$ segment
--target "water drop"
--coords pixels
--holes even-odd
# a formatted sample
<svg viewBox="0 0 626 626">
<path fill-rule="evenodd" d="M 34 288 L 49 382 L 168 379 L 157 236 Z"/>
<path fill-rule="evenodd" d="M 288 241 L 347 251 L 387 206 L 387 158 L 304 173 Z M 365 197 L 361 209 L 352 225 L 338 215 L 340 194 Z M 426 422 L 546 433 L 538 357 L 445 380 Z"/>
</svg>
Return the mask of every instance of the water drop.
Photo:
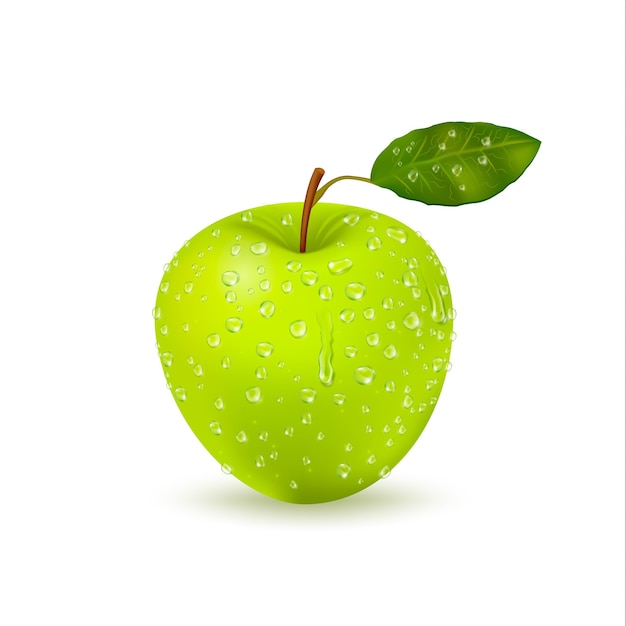
<svg viewBox="0 0 626 626">
<path fill-rule="evenodd" d="M 187 394 L 185 388 L 181 387 L 177 387 L 174 392 L 175 399 L 181 402 L 185 401 L 187 398 Z"/>
<path fill-rule="evenodd" d="M 303 272 L 301 277 L 302 283 L 308 286 L 312 286 L 316 283 L 318 279 L 318 274 L 314 271 L 308 270 Z"/>
<path fill-rule="evenodd" d="M 220 435 L 222 432 L 222 428 L 219 422 L 217 421 L 212 421 L 209 425 L 209 431 L 214 435 Z"/>
<path fill-rule="evenodd" d="M 397 228 L 387 228 L 386 233 L 388 237 L 402 244 L 406 243 L 407 239 L 407 234 L 404 230 Z"/>
<path fill-rule="evenodd" d="M 197 364 L 193 369 L 194 374 L 198 377 L 201 377 L 203 374 L 203 369 L 201 365 L 199 364 Z"/>
<path fill-rule="evenodd" d="M 310 425 L 312 422 L 312 415 L 309 413 L 304 413 L 301 417 L 301 422 L 306 425 Z"/>
<path fill-rule="evenodd" d="M 246 390 L 244 395 L 249 403 L 258 403 L 261 401 L 262 397 L 261 389 L 258 387 L 254 387 Z"/>
<path fill-rule="evenodd" d="M 385 390 L 388 392 L 395 392 L 396 390 L 396 385 L 394 381 L 387 381 L 385 384 Z"/>
<path fill-rule="evenodd" d="M 331 287 L 328 285 L 322 285 L 319 289 L 318 293 L 320 298 L 327 301 L 332 299 L 333 295 L 333 291 Z"/>
<path fill-rule="evenodd" d="M 320 431 L 317 436 L 317 440 L 320 441 L 324 440 L 325 436 L 325 434 L 324 433 Z"/>
<path fill-rule="evenodd" d="M 190 327 L 189 323 L 185 323 L 181 325 L 183 332 L 188 332 L 190 328 Z"/>
<path fill-rule="evenodd" d="M 266 463 L 264 457 L 261 455 L 259 455 L 255 457 L 255 464 L 257 468 L 264 468 Z"/>
<path fill-rule="evenodd" d="M 354 377 L 357 383 L 364 385 L 369 385 L 373 380 L 375 376 L 375 369 L 365 366 L 357 368 L 354 372 Z"/>
<path fill-rule="evenodd" d="M 224 474 L 229 475 L 232 473 L 232 467 L 229 465 L 225 463 L 224 462 L 221 466 L 221 469 Z"/>
<path fill-rule="evenodd" d="M 265 442 L 267 441 L 269 437 L 269 433 L 266 431 L 261 431 L 258 436 L 259 440 Z"/>
<path fill-rule="evenodd" d="M 438 144 L 438 146 L 439 150 L 444 151 L 446 150 L 446 146 L 445 142 L 442 142 Z"/>
<path fill-rule="evenodd" d="M 271 284 L 269 280 L 267 279 L 263 279 L 265 280 L 260 281 L 259 286 L 262 291 L 267 291 L 271 288 Z"/>
<path fill-rule="evenodd" d="M 219 397 L 215 399 L 214 404 L 215 408 L 219 410 L 223 410 L 224 406 L 224 402 L 222 398 L 220 397 Z"/>
<path fill-rule="evenodd" d="M 184 284 L 184 291 L 186 294 L 190 294 L 192 292 L 193 288 L 193 282 L 191 281 L 189 281 Z"/>
<path fill-rule="evenodd" d="M 276 450 L 272 450 L 269 455 L 271 460 L 275 460 L 274 461 L 278 459 L 278 453 Z"/>
<path fill-rule="evenodd" d="M 376 236 L 375 236 L 368 239 L 366 244 L 368 249 L 372 251 L 374 251 L 380 249 L 382 245 L 382 242 L 380 238 Z"/>
<path fill-rule="evenodd" d="M 172 353 L 166 352 L 161 355 L 161 361 L 164 367 L 169 367 L 172 365 L 173 361 L 173 357 Z"/>
<path fill-rule="evenodd" d="M 255 376 L 259 379 L 263 379 L 267 378 L 267 370 L 264 366 L 260 366 L 256 368 L 255 372 Z"/>
<path fill-rule="evenodd" d="M 419 172 L 417 170 L 413 169 L 408 173 L 407 178 L 408 178 L 410 182 L 416 182 L 419 176 Z"/>
<path fill-rule="evenodd" d="M 249 211 L 244 211 L 241 215 L 241 217 L 242 221 L 247 222 L 251 222 L 253 218 L 252 212 L 248 210 Z"/>
<path fill-rule="evenodd" d="M 243 430 L 238 433 L 237 434 L 235 438 L 239 443 L 243 443 L 247 442 L 247 436 L 245 432 Z"/>
<path fill-rule="evenodd" d="M 367 334 L 366 340 L 367 344 L 371 347 L 377 346 L 378 345 L 380 341 L 380 337 L 378 333 L 372 333 L 368 335 Z"/>
<path fill-rule="evenodd" d="M 387 297 L 382 300 L 382 305 L 385 310 L 392 310 L 394 307 L 394 303 L 392 298 L 388 297 Z"/>
<path fill-rule="evenodd" d="M 403 403 L 402 404 L 404 408 L 410 408 L 413 404 L 413 398 L 409 395 L 405 395 L 403 399 Z"/>
<path fill-rule="evenodd" d="M 316 399 L 317 393 L 314 389 L 309 388 L 305 388 L 300 390 L 300 397 L 303 402 L 308 403 L 312 403 Z"/>
<path fill-rule="evenodd" d="M 226 356 L 227 357 L 223 357 L 221 361 L 221 367 L 224 369 L 229 369 L 231 366 L 231 362 L 230 358 Z"/>
<path fill-rule="evenodd" d="M 488 163 L 488 160 L 486 156 L 482 155 L 480 156 L 479 156 L 477 160 L 479 164 L 484 166 L 485 165 Z"/>
<path fill-rule="evenodd" d="M 398 156 L 399 155 L 401 150 L 400 147 L 396 146 L 392 149 L 392 153 L 396 156 Z"/>
<path fill-rule="evenodd" d="M 421 325 L 421 321 L 417 313 L 412 311 L 405 316 L 402 322 L 405 327 L 410 330 L 415 330 Z"/>
<path fill-rule="evenodd" d="M 364 318 L 368 320 L 371 320 L 375 318 L 375 309 L 370 307 L 364 310 L 363 313 Z"/>
<path fill-rule="evenodd" d="M 432 365 L 433 371 L 437 372 L 441 371 L 444 367 L 444 363 L 443 359 L 439 358 L 435 358 L 432 362 Z"/>
<path fill-rule="evenodd" d="M 305 336 L 307 332 L 307 326 L 305 320 L 296 320 L 289 325 L 289 330 L 292 336 L 296 338 L 300 338 Z"/>
<path fill-rule="evenodd" d="M 376 463 L 377 459 L 375 455 L 373 454 L 369 456 L 367 460 L 367 463 L 371 465 Z"/>
<path fill-rule="evenodd" d="M 348 258 L 340 259 L 328 262 L 328 267 L 329 271 L 333 274 L 338 275 L 342 274 L 348 271 L 353 265 L 352 261 Z"/>
<path fill-rule="evenodd" d="M 153 307 L 152 313 L 153 319 L 158 320 L 161 316 L 161 311 L 160 307 L 155 307 L 154 309 Z"/>
<path fill-rule="evenodd" d="M 168 326 L 164 324 L 164 325 L 161 326 L 159 330 L 162 335 L 167 335 L 168 333 Z"/>
<path fill-rule="evenodd" d="M 339 405 L 343 405 L 345 401 L 346 397 L 345 394 L 339 393 L 335 393 L 332 397 L 334 404 Z"/>
<path fill-rule="evenodd" d="M 393 344 L 389 344 L 384 350 L 383 353 L 386 358 L 391 360 L 392 359 L 396 358 L 397 354 L 397 350 Z"/>
<path fill-rule="evenodd" d="M 358 214 L 354 213 L 350 213 L 346 215 L 345 215 L 343 219 L 344 223 L 348 225 L 353 226 L 357 224 L 360 220 L 360 218 Z"/>
<path fill-rule="evenodd" d="M 361 283 L 356 282 L 352 282 L 347 285 L 345 289 L 345 293 L 348 298 L 352 300 L 360 300 L 364 295 L 366 291 L 366 287 Z"/>
<path fill-rule="evenodd" d="M 303 465 L 307 466 L 311 464 L 311 460 L 310 457 L 306 456 L 305 455 L 302 459 Z"/>
<path fill-rule="evenodd" d="M 466 187 L 466 185 L 464 184 L 462 184 L 458 186 L 459 190 L 461 191 L 465 191 Z"/>
<path fill-rule="evenodd" d="M 260 314 L 265 318 L 268 318 L 272 317 L 275 311 L 275 304 L 271 301 L 265 301 L 260 304 L 259 310 Z"/>
<path fill-rule="evenodd" d="M 292 290 L 293 286 L 291 282 L 292 281 L 286 281 L 281 284 L 281 288 L 284 293 L 290 293 Z"/>
<path fill-rule="evenodd" d="M 258 255 L 262 255 L 266 253 L 268 249 L 267 244 L 264 242 L 258 242 L 250 245 L 250 250 L 253 254 Z"/>
<path fill-rule="evenodd" d="M 236 244 L 231 247 L 230 252 L 232 256 L 235 256 L 239 255 L 241 248 L 241 246 L 237 244 Z"/>
<path fill-rule="evenodd" d="M 265 358 L 269 357 L 272 353 L 274 348 L 272 344 L 267 342 L 262 342 L 256 345 L 256 350 L 257 354 L 262 357 Z"/>
<path fill-rule="evenodd" d="M 239 318 L 235 317 L 231 317 L 226 320 L 225 326 L 228 331 L 232 333 L 235 333 L 240 331 L 243 325 L 243 321 Z"/>
<path fill-rule="evenodd" d="M 291 480 L 289 484 L 290 488 L 294 489 L 294 490 L 298 488 L 296 481 L 292 480 Z"/>
<path fill-rule="evenodd" d="M 281 221 L 282 225 L 287 226 L 291 226 L 293 223 L 293 218 L 291 214 L 287 213 L 281 216 Z"/>
<path fill-rule="evenodd" d="M 210 347 L 214 348 L 220 345 L 221 341 L 220 335 L 216 333 L 213 333 L 207 337 L 207 343 Z"/>
<path fill-rule="evenodd" d="M 349 358 L 354 358 L 357 354 L 357 348 L 353 346 L 347 346 L 344 350 L 344 355 Z"/>
<path fill-rule="evenodd" d="M 301 269 L 302 265 L 299 261 L 292 260 L 287 263 L 287 269 L 292 272 L 297 272 Z"/>
<path fill-rule="evenodd" d="M 229 290 L 225 292 L 225 298 L 227 302 L 232 303 L 236 302 L 237 298 L 235 291 L 231 290 Z"/>
<path fill-rule="evenodd" d="M 386 465 L 380 470 L 379 474 L 380 478 L 384 479 L 390 476 L 391 471 L 388 465 Z M 393 445 L 393 440 L 388 440 L 392 442 Z"/>
<path fill-rule="evenodd" d="M 481 144 L 484 146 L 489 146 L 491 145 L 491 141 L 489 136 L 485 137 L 484 136 L 481 140 Z"/>
<path fill-rule="evenodd" d="M 404 272 L 402 276 L 402 281 L 405 286 L 409 287 L 413 287 L 417 285 L 418 281 L 417 275 L 411 270 L 407 270 L 409 271 Z"/>
<path fill-rule="evenodd" d="M 355 316 L 355 314 L 354 310 L 350 309 L 345 309 L 340 312 L 340 319 L 345 323 L 350 323 L 354 320 Z"/>
<path fill-rule="evenodd" d="M 159 288 L 161 293 L 167 293 L 169 289 L 169 282 L 165 281 L 160 284 L 160 288 Z"/>
<path fill-rule="evenodd" d="M 238 283 L 240 277 L 238 273 L 233 271 L 227 271 L 222 274 L 222 283 L 228 286 L 233 286 Z"/>
<path fill-rule="evenodd" d="M 343 479 L 346 479 L 349 475 L 351 471 L 351 467 L 344 463 L 342 463 L 337 466 L 336 472 L 339 477 Z"/>
</svg>

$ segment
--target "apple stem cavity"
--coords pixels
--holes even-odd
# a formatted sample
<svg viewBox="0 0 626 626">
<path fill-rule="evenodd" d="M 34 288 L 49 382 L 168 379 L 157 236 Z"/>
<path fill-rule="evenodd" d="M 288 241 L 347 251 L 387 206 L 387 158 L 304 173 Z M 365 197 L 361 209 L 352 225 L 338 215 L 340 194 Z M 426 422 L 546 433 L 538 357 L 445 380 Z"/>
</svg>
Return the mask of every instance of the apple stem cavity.
<svg viewBox="0 0 626 626">
<path fill-rule="evenodd" d="M 307 190 L 304 203 L 301 225 L 300 242 L 300 253 L 306 252 L 306 242 L 310 215 L 312 208 L 321 198 L 331 185 L 341 180 L 354 180 L 371 183 L 373 182 L 369 178 L 348 175 L 337 177 L 326 183 L 325 185 L 318 189 L 319 184 L 325 172 L 322 168 L 315 168 L 310 180 Z"/>
</svg>

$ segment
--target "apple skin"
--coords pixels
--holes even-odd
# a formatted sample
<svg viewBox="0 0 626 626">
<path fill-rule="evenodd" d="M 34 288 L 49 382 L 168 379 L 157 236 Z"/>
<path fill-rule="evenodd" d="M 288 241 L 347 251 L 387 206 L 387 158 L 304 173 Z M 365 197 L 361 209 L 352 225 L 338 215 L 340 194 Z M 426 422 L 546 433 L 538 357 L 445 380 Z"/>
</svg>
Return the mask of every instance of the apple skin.
<svg viewBox="0 0 626 626">
<path fill-rule="evenodd" d="M 454 313 L 446 273 L 431 247 L 421 236 L 393 218 L 361 208 L 325 203 L 316 203 L 310 217 L 306 253 L 299 253 L 302 202 L 257 207 L 219 220 L 187 241 L 165 268 L 154 311 L 157 346 L 168 386 L 189 427 L 225 471 L 266 496 L 294 503 L 316 503 L 347 497 L 386 477 L 418 439 L 433 411 L 449 368 Z"/>
</svg>

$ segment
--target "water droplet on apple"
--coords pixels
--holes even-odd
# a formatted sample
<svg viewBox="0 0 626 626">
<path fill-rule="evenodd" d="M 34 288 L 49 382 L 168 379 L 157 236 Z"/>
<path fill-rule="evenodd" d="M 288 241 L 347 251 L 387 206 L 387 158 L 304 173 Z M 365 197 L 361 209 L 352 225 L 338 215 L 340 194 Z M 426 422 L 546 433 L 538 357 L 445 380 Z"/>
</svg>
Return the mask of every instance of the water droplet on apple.
<svg viewBox="0 0 626 626">
<path fill-rule="evenodd" d="M 386 442 L 386 446 L 388 447 L 392 447 L 394 444 L 394 440 L 391 438 L 389 438 Z"/>
<path fill-rule="evenodd" d="M 232 467 L 229 465 L 225 463 L 224 462 L 221 466 L 221 469 L 224 474 L 228 475 L 232 474 Z"/>
<path fill-rule="evenodd" d="M 357 355 L 358 351 L 356 347 L 352 346 L 347 346 L 344 350 L 344 352 L 345 356 L 349 358 L 353 358 Z"/>
<path fill-rule="evenodd" d="M 292 272 L 297 272 L 301 269 L 302 265 L 303 264 L 298 261 L 292 260 L 287 263 L 287 269 Z"/>
<path fill-rule="evenodd" d="M 383 479 L 384 479 L 390 476 L 391 472 L 390 467 L 386 465 L 380 470 L 379 475 L 379 477 Z"/>
<path fill-rule="evenodd" d="M 405 434 L 407 430 L 405 425 L 400 425 L 397 432 L 401 435 Z"/>
<path fill-rule="evenodd" d="M 269 433 L 266 431 L 261 431 L 258 436 L 259 440 L 266 442 L 267 441 L 269 437 Z"/>
<path fill-rule="evenodd" d="M 304 413 L 301 417 L 301 421 L 303 424 L 310 425 L 312 422 L 312 415 L 309 413 Z"/>
<path fill-rule="evenodd" d="M 203 374 L 203 369 L 201 365 L 199 364 L 198 364 L 193 368 L 193 372 L 197 377 L 201 377 Z"/>
<path fill-rule="evenodd" d="M 250 403 L 259 403 L 262 398 L 262 393 L 260 387 L 254 387 L 246 390 L 245 393 L 246 400 Z"/>
<path fill-rule="evenodd" d="M 396 385 L 394 381 L 387 381 L 385 384 L 385 390 L 388 392 L 395 392 L 396 390 Z"/>
<path fill-rule="evenodd" d="M 255 371 L 255 376 L 259 379 L 263 379 L 267 378 L 268 373 L 266 368 L 262 366 L 259 366 Z"/>
<path fill-rule="evenodd" d="M 308 270 L 303 272 L 301 277 L 302 283 L 308 286 L 312 286 L 316 283 L 318 279 L 318 274 L 314 271 Z"/>
<path fill-rule="evenodd" d="M 346 397 L 345 394 L 339 393 L 335 393 L 332 397 L 334 404 L 339 405 L 343 405 L 345 401 Z"/>
<path fill-rule="evenodd" d="M 391 360 L 392 359 L 396 358 L 397 354 L 397 350 L 393 344 L 389 344 L 384 350 L 383 353 L 386 358 Z"/>
<path fill-rule="evenodd" d="M 227 302 L 232 303 L 236 302 L 237 298 L 235 291 L 231 290 L 229 290 L 225 292 L 225 298 Z"/>
<path fill-rule="evenodd" d="M 403 403 L 402 404 L 404 408 L 410 408 L 413 404 L 413 398 L 409 395 L 405 395 L 403 399 Z"/>
<path fill-rule="evenodd" d="M 385 310 L 392 310 L 394 307 L 394 303 L 392 298 L 388 297 L 387 297 L 382 300 L 382 305 Z"/>
<path fill-rule="evenodd" d="M 209 346 L 214 348 L 219 346 L 221 342 L 221 338 L 219 334 L 215 333 L 213 333 L 207 337 L 207 343 Z"/>
<path fill-rule="evenodd" d="M 271 288 L 271 284 L 269 280 L 267 279 L 263 279 L 265 280 L 260 281 L 259 286 L 262 291 L 267 291 Z"/>
<path fill-rule="evenodd" d="M 235 438 L 239 443 L 243 443 L 247 442 L 247 434 L 243 430 L 238 433 L 237 434 Z"/>
<path fill-rule="evenodd" d="M 413 169 L 407 174 L 407 178 L 408 178 L 410 182 L 416 182 L 419 176 L 419 172 L 417 170 Z"/>
<path fill-rule="evenodd" d="M 236 244 L 231 247 L 230 252 L 232 256 L 235 256 L 239 255 L 241 248 L 241 246 L 237 244 Z"/>
<path fill-rule="evenodd" d="M 262 342 L 257 344 L 256 351 L 258 355 L 264 358 L 269 357 L 272 353 L 274 348 L 272 344 L 267 342 Z"/>
<path fill-rule="evenodd" d="M 167 335 L 168 333 L 168 326 L 166 325 L 162 325 L 159 330 L 162 335 Z"/>
<path fill-rule="evenodd" d="M 377 460 L 376 455 L 372 454 L 368 457 L 367 462 L 367 463 L 371 465 L 375 464 Z"/>
<path fill-rule="evenodd" d="M 443 359 L 439 358 L 435 358 L 432 362 L 432 369 L 436 372 L 437 372 L 441 371 L 444 367 L 444 363 Z"/>
<path fill-rule="evenodd" d="M 187 396 L 186 389 L 182 387 L 177 387 L 174 392 L 174 395 L 177 401 L 184 402 L 187 398 Z"/>
<path fill-rule="evenodd" d="M 167 281 L 165 281 L 160 284 L 160 288 L 159 288 L 161 293 L 167 293 L 169 289 L 169 282 Z"/>
<path fill-rule="evenodd" d="M 271 460 L 275 460 L 274 461 L 278 459 L 278 451 L 274 450 L 272 450 L 269 455 Z"/>
<path fill-rule="evenodd" d="M 341 259 L 328 262 L 328 267 L 329 271 L 333 274 L 338 275 L 342 274 L 348 271 L 353 265 L 352 261 L 348 258 Z"/>
<path fill-rule="evenodd" d="M 421 320 L 418 315 L 418 314 L 412 311 L 405 316 L 402 322 L 405 327 L 410 330 L 414 330 L 418 328 L 421 324 Z"/>
<path fill-rule="evenodd" d="M 191 281 L 189 281 L 184 284 L 184 291 L 186 294 L 190 294 L 192 292 L 193 288 L 193 282 Z"/>
<path fill-rule="evenodd" d="M 231 362 L 230 358 L 226 356 L 227 357 L 223 357 L 221 361 L 221 366 L 223 369 L 227 369 L 231 367 Z"/>
<path fill-rule="evenodd" d="M 346 215 L 345 215 L 343 219 L 344 223 L 348 225 L 353 226 L 359 223 L 360 219 L 359 215 L 355 213 L 350 213 Z"/>
<path fill-rule="evenodd" d="M 457 338 L 457 333 L 453 331 L 451 331 L 449 337 L 451 341 L 455 341 Z"/>
<path fill-rule="evenodd" d="M 258 255 L 262 255 L 266 253 L 268 249 L 267 243 L 263 242 L 258 242 L 250 245 L 250 250 L 253 254 Z"/>
<path fill-rule="evenodd" d="M 371 384 L 374 378 L 375 374 L 375 369 L 365 366 L 357 368 L 354 373 L 354 377 L 357 383 L 362 385 L 366 385 Z"/>
<path fill-rule="evenodd" d="M 251 222 L 253 218 L 252 212 L 248 210 L 249 211 L 246 211 L 242 212 L 241 217 L 242 221 L 247 222 Z"/>
<path fill-rule="evenodd" d="M 243 325 L 243 321 L 239 318 L 235 317 L 231 317 L 226 320 L 225 326 L 228 331 L 232 333 L 235 333 L 240 331 Z"/>
<path fill-rule="evenodd" d="M 378 345 L 380 341 L 380 337 L 378 333 L 372 333 L 368 335 L 367 334 L 366 340 L 367 344 L 371 347 L 374 347 Z"/>
<path fill-rule="evenodd" d="M 292 480 L 291 480 L 289 484 L 290 488 L 294 489 L 294 490 L 298 488 L 296 481 Z"/>
<path fill-rule="evenodd" d="M 332 288 L 328 285 L 322 285 L 319 289 L 318 293 L 320 298 L 323 300 L 327 301 L 331 300 L 333 296 L 333 292 Z"/>
<path fill-rule="evenodd" d="M 353 443 L 352 445 L 349 441 L 345 446 L 344 449 L 347 452 L 351 452 L 353 449 Z"/>
<path fill-rule="evenodd" d="M 325 435 L 322 431 L 318 432 L 317 439 L 319 441 L 321 441 L 325 439 Z"/>
<path fill-rule="evenodd" d="M 342 463 L 337 466 L 336 472 L 339 477 L 343 479 L 346 479 L 349 475 L 351 471 L 351 467 L 344 463 Z"/>
<path fill-rule="evenodd" d="M 294 432 L 294 428 L 291 426 L 284 428 L 284 434 L 289 437 L 293 437 Z"/>
<path fill-rule="evenodd" d="M 375 236 L 368 239 L 366 244 L 368 249 L 372 251 L 374 251 L 380 249 L 382 245 L 382 242 L 380 238 L 376 236 Z"/>
<path fill-rule="evenodd" d="M 184 332 L 188 332 L 190 328 L 190 327 L 189 323 L 183 323 L 181 327 Z"/>
<path fill-rule="evenodd" d="M 350 323 L 354 320 L 355 316 L 355 314 L 354 310 L 350 309 L 345 309 L 340 312 L 340 319 L 345 323 Z"/>
<path fill-rule="evenodd" d="M 272 317 L 275 311 L 275 304 L 271 301 L 265 301 L 260 304 L 259 311 L 263 317 L 268 318 Z"/>
<path fill-rule="evenodd" d="M 285 281 L 281 284 L 281 288 L 284 293 L 290 293 L 292 290 L 293 286 L 291 281 Z"/>
<path fill-rule="evenodd" d="M 240 277 L 238 273 L 233 271 L 227 271 L 222 274 L 222 281 L 224 285 L 229 286 L 233 286 L 238 283 Z"/>
<path fill-rule="evenodd" d="M 291 214 L 287 213 L 281 216 L 281 221 L 282 225 L 287 226 L 291 226 L 293 223 L 293 218 Z"/>
<path fill-rule="evenodd" d="M 407 234 L 404 230 L 397 228 L 390 228 L 392 227 L 386 229 L 386 233 L 388 237 L 402 244 L 406 243 L 407 239 Z"/>
<path fill-rule="evenodd" d="M 209 430 L 212 434 L 217 436 L 222 434 L 222 427 L 218 421 L 212 421 L 209 425 Z"/>
<path fill-rule="evenodd" d="M 345 289 L 345 293 L 348 298 L 352 300 L 359 300 L 365 295 L 366 289 L 365 285 L 361 283 L 356 282 L 352 282 L 347 285 Z"/>
<path fill-rule="evenodd" d="M 153 319 L 157 320 L 160 319 L 161 315 L 161 311 L 160 307 L 155 307 L 154 309 L 153 307 L 152 313 Z"/>
<path fill-rule="evenodd" d="M 161 355 L 161 361 L 164 367 L 169 367 L 172 365 L 173 361 L 173 357 L 172 353 L 166 352 Z"/>
<path fill-rule="evenodd" d="M 409 271 L 404 272 L 402 277 L 402 281 L 405 286 L 410 287 L 417 285 L 418 281 L 417 275 L 411 270 L 407 270 Z"/>
<path fill-rule="evenodd" d="M 214 404 L 215 408 L 219 410 L 223 410 L 224 406 L 224 402 L 222 398 L 220 397 L 219 397 L 215 399 Z M 221 433 L 221 428 L 220 431 Z M 215 433 L 218 434 L 220 433 Z"/>
<path fill-rule="evenodd" d="M 257 455 L 255 458 L 255 464 L 257 468 L 264 468 L 266 463 L 264 457 L 261 455 Z"/>
<path fill-rule="evenodd" d="M 300 397 L 303 402 L 308 403 L 312 403 L 316 399 L 317 393 L 314 389 L 309 388 L 305 388 L 300 390 Z"/>
<path fill-rule="evenodd" d="M 289 325 L 289 330 L 292 336 L 296 338 L 300 338 L 305 336 L 307 332 L 307 326 L 305 320 L 296 320 Z"/>
</svg>

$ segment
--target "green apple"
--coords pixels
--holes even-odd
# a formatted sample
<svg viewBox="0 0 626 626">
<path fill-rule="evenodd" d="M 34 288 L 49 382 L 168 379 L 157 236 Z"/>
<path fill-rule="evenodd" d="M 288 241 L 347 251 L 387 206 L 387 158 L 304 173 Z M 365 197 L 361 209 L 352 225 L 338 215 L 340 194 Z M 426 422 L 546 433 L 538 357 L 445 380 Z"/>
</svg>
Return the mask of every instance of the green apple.
<svg viewBox="0 0 626 626">
<path fill-rule="evenodd" d="M 155 319 L 159 353 L 169 388 L 192 431 L 226 471 L 258 491 L 284 501 L 303 503 L 323 502 L 348 496 L 387 476 L 420 436 L 437 403 L 449 364 L 454 312 L 445 270 L 427 242 L 403 223 L 369 210 L 319 202 L 311 213 L 305 254 L 298 251 L 303 203 L 263 206 L 227 217 L 206 228 L 186 243 L 167 266 L 157 296 Z"/>
<path fill-rule="evenodd" d="M 318 202 L 331 184 L 350 177 L 390 189 L 402 197 L 430 204 L 456 205 L 482 201 L 498 193 L 519 177 L 537 153 L 539 141 L 521 132 L 491 124 L 454 122 L 414 131 L 394 141 L 376 158 L 370 178 L 340 176 L 317 190 L 324 170 L 314 170 L 304 203 L 286 203 L 245 210 L 210 225 L 185 243 L 166 267 L 154 310 L 157 344 L 168 387 L 192 431 L 223 468 L 254 489 L 279 500 L 297 503 L 314 503 L 344 498 L 386 477 L 416 442 L 436 407 L 450 363 L 454 313 L 446 271 L 428 243 L 411 228 L 390 217 L 366 209 Z"/>
</svg>

